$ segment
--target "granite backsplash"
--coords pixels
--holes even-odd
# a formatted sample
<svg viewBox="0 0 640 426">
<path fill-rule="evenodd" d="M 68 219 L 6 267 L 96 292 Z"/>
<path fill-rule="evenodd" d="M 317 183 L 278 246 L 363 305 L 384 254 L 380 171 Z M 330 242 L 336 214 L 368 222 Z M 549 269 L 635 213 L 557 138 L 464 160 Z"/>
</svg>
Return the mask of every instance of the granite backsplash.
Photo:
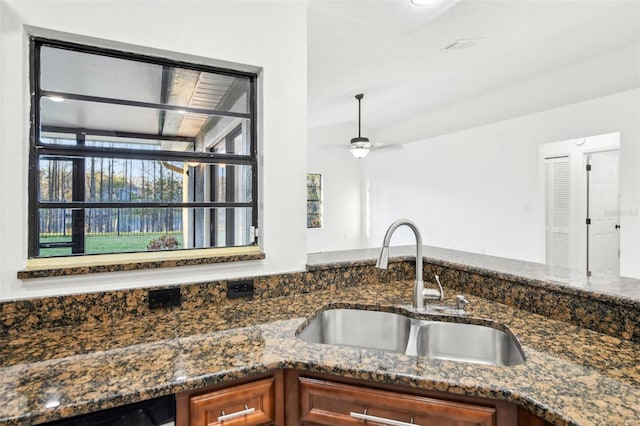
<svg viewBox="0 0 640 426">
<path fill-rule="evenodd" d="M 640 342 L 640 309 L 624 297 L 598 297 L 598 293 L 583 291 L 570 291 L 554 282 L 515 276 L 458 264 L 427 259 L 424 264 L 424 274 L 426 286 L 432 286 L 434 274 L 438 274 L 444 287 L 457 292 L 471 294 L 564 322 L 635 342 Z M 4 302 L 0 304 L 0 333 L 18 329 L 28 330 L 95 322 L 107 323 L 133 319 L 155 314 L 148 307 L 148 288 L 133 289 L 40 298 Z M 254 298 L 262 299 L 301 294 L 365 284 L 371 284 L 414 279 L 415 263 L 409 256 L 392 258 L 387 271 L 376 269 L 372 261 L 353 260 L 310 266 L 306 272 L 262 276 L 254 277 Z M 179 286 L 182 302 L 180 308 L 170 308 L 179 311 L 187 311 L 220 304 L 227 299 L 227 280 L 193 283 Z"/>
</svg>

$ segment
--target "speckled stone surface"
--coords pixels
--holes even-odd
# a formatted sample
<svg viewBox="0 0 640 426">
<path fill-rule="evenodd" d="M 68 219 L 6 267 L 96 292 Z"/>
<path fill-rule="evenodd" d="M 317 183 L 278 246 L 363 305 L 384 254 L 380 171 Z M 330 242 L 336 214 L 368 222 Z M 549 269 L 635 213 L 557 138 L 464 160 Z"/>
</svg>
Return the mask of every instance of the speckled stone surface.
<svg viewBox="0 0 640 426">
<path fill-rule="evenodd" d="M 371 309 L 404 310 L 411 298 L 411 281 L 395 282 L 320 289 L 310 292 L 266 299 L 222 301 L 219 288 L 210 288 L 215 304 L 196 303 L 188 309 L 151 312 L 126 318 L 36 329 L 27 333 L 11 327 L 0 339 L 0 424 L 11 425 L 37 423 L 115 406 L 263 372 L 276 368 L 295 368 L 408 386 L 511 401 L 557 425 L 634 425 L 640 418 L 640 345 L 469 295 L 469 321 L 493 320 L 506 325 L 518 336 L 527 359 L 523 365 L 500 367 L 414 357 L 388 352 L 307 343 L 295 337 L 296 330 L 321 306 L 365 306 Z M 444 304 L 452 305 L 455 294 L 448 290 Z M 267 288 L 279 289 L 279 282 L 265 284 Z"/>
<path fill-rule="evenodd" d="M 88 274 L 106 272 L 114 272 L 138 270 L 173 267 L 233 262 L 264 259 L 265 257 L 264 253 L 254 253 L 250 254 L 215 256 L 202 257 L 198 258 L 135 262 L 87 266 L 51 268 L 26 269 L 18 271 L 17 276 L 18 279 L 28 279 L 61 276 Z"/>
<path fill-rule="evenodd" d="M 148 301 L 148 288 L 89 293 L 0 302 L 0 335 L 10 330 L 30 330 L 37 328 L 56 326 L 70 326 L 90 322 L 111 323 L 115 321 L 132 320 L 149 314 Z M 402 280 L 414 275 L 414 267 L 408 262 L 396 262 L 386 271 L 379 270 L 371 266 L 356 267 L 348 266 L 315 271 L 254 277 L 255 298 L 259 299 L 279 297 L 349 286 L 375 283 L 382 281 Z M 193 283 L 179 286 L 182 300 L 182 310 L 188 311 L 202 307 L 214 306 L 226 300 L 227 296 L 226 289 L 227 281 L 220 281 Z"/>
<path fill-rule="evenodd" d="M 424 246 L 424 281 L 433 281 L 433 275 L 438 274 L 444 286 L 549 317 L 640 343 L 640 280 L 615 276 L 595 276 L 587 278 L 570 271 L 559 271 L 568 275 L 566 279 L 551 275 L 552 270 L 546 265 L 452 250 Z M 308 256 L 308 271 L 328 270 L 349 265 L 362 268 L 373 266 L 380 249 L 364 249 L 312 254 Z M 407 262 L 415 257 L 415 246 L 390 247 L 391 262 Z"/>
<path fill-rule="evenodd" d="M 576 271 L 555 269 L 543 264 L 428 246 L 423 246 L 423 258 L 428 263 L 496 277 L 507 280 L 526 281 L 528 284 L 549 287 L 573 294 L 588 294 L 603 300 L 640 308 L 640 280 L 636 279 L 609 275 L 598 275 L 587 277 Z M 374 265 L 380 251 L 379 247 L 370 249 L 350 250 L 308 254 L 307 268 L 311 271 L 351 265 Z M 397 261 L 415 259 L 415 246 L 390 247 L 390 256 Z"/>
</svg>

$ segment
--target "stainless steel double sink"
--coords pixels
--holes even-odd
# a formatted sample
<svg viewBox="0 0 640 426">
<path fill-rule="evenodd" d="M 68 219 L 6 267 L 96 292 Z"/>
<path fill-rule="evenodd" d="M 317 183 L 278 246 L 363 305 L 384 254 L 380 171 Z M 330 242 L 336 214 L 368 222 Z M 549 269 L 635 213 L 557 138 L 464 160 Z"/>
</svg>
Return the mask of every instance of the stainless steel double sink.
<svg viewBox="0 0 640 426">
<path fill-rule="evenodd" d="M 354 309 L 329 309 L 321 312 L 300 330 L 297 337 L 307 342 L 391 351 L 413 356 L 422 356 L 431 359 L 449 360 L 501 366 L 511 366 L 523 363 L 526 358 L 517 339 L 508 328 L 500 329 L 486 325 L 417 319 L 399 313 Z"/>
</svg>

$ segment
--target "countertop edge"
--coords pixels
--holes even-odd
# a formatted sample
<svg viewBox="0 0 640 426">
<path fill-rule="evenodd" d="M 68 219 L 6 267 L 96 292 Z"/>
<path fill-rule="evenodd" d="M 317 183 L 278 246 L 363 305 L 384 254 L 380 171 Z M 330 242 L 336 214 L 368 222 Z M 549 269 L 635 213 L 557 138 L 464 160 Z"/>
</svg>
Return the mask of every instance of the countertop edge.
<svg viewBox="0 0 640 426">
<path fill-rule="evenodd" d="M 549 280 L 545 280 L 516 275 L 511 273 L 497 271 L 485 268 L 457 263 L 440 259 L 424 257 L 425 262 L 437 265 L 450 267 L 458 270 L 490 276 L 513 282 L 524 283 L 534 286 L 573 295 L 584 297 L 598 299 L 605 302 L 621 305 L 636 309 L 640 309 L 640 301 L 623 295 L 615 295 L 596 291 L 592 291 L 575 287 L 558 282 Z"/>
<path fill-rule="evenodd" d="M 0 425 L 7 426 L 33 424 L 41 421 L 48 422 L 74 417 L 93 412 L 92 406 L 98 404 L 106 409 L 138 402 L 147 399 L 151 399 L 241 379 L 248 378 L 280 369 L 290 369 L 304 372 L 325 374 L 343 378 L 354 378 L 355 374 L 359 379 L 380 384 L 388 384 L 439 392 L 443 392 L 443 385 L 447 388 L 446 393 L 463 396 L 468 396 L 484 398 L 512 403 L 550 421 L 558 421 L 570 425 L 579 425 L 576 421 L 559 411 L 530 397 L 523 393 L 505 388 L 478 385 L 472 386 L 465 386 L 454 381 L 438 380 L 425 376 L 415 376 L 394 372 L 383 372 L 378 370 L 358 369 L 339 369 L 333 366 L 301 360 L 284 358 L 270 363 L 256 364 L 235 369 L 215 372 L 181 383 L 167 384 L 139 390 L 131 393 L 114 395 L 113 397 L 73 406 L 75 414 L 71 417 L 63 413 L 57 414 L 55 407 L 48 412 L 31 412 L 19 417 L 0 418 Z M 149 396 L 140 400 L 139 394 Z M 78 409 L 84 406 L 87 410 Z"/>
</svg>

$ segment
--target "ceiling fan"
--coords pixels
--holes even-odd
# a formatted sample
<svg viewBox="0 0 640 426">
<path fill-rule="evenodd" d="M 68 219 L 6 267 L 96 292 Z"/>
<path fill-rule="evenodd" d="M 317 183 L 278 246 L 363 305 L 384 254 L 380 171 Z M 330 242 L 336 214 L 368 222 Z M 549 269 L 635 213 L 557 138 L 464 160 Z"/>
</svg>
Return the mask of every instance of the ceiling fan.
<svg viewBox="0 0 640 426">
<path fill-rule="evenodd" d="M 362 94 L 358 94 L 354 97 L 358 100 L 358 136 L 351 139 L 349 149 L 356 159 L 363 159 L 369 152 L 371 150 L 385 149 L 390 148 L 401 149 L 401 145 L 378 145 L 374 147 L 368 138 L 361 136 L 361 101 L 365 95 Z"/>
<path fill-rule="evenodd" d="M 351 139 L 350 145 L 349 149 L 356 159 L 360 159 L 364 158 L 368 153 L 371 147 L 371 143 L 368 138 L 361 136 L 361 101 L 365 95 L 361 94 L 358 94 L 354 96 L 358 101 L 358 137 Z"/>
</svg>

